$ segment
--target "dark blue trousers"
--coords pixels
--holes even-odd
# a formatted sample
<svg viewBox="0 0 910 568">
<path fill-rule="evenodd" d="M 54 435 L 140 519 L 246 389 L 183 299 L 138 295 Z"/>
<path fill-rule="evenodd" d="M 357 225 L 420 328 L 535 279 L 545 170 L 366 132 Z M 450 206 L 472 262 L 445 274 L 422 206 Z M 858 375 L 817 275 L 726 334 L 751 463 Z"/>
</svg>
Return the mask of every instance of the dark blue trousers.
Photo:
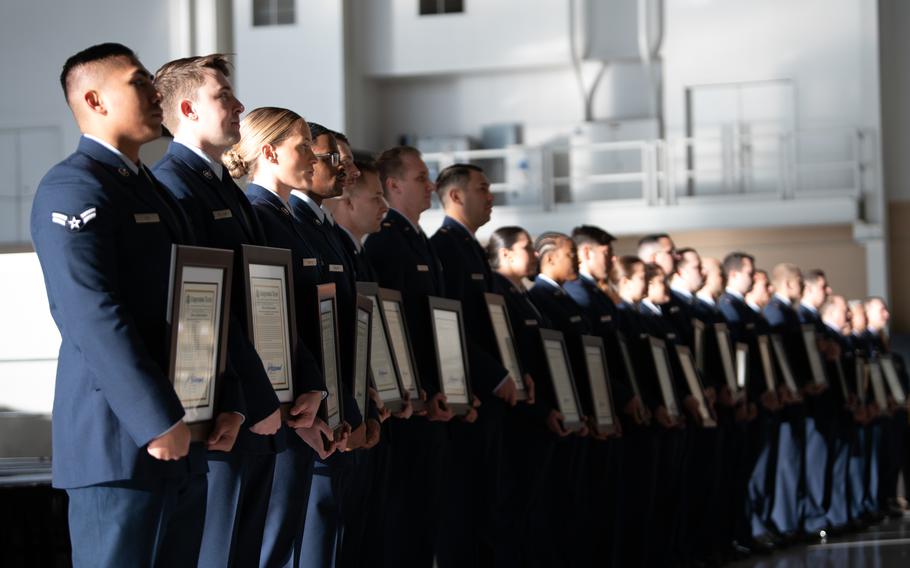
<svg viewBox="0 0 910 568">
<path fill-rule="evenodd" d="M 197 563 L 202 537 L 206 496 L 206 476 L 198 474 L 175 478 L 121 481 L 68 490 L 69 504 L 69 521 L 73 567 L 85 567 L 195 567 Z"/>
</svg>

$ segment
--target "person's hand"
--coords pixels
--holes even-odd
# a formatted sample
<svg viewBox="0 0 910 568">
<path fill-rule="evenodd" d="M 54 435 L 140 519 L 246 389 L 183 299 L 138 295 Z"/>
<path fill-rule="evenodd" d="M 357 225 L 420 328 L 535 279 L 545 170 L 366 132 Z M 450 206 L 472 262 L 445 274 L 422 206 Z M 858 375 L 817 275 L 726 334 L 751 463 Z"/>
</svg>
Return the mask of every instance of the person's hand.
<svg viewBox="0 0 910 568">
<path fill-rule="evenodd" d="M 868 409 L 863 405 L 857 404 L 853 411 L 854 421 L 861 425 L 865 425 L 869 420 L 868 415 Z"/>
<path fill-rule="evenodd" d="M 317 417 L 309 428 L 296 428 L 295 431 L 300 438 L 317 453 L 320 459 L 325 460 L 335 452 L 337 446 L 333 439 L 333 432 L 321 419 Z M 328 440 L 328 447 L 326 447 L 326 440 Z"/>
<path fill-rule="evenodd" d="M 281 428 L 281 413 L 279 408 L 265 418 L 256 423 L 249 428 L 251 432 L 258 435 L 273 435 Z"/>
<path fill-rule="evenodd" d="M 676 422 L 669 414 L 665 406 L 661 405 L 654 411 L 654 416 L 658 423 L 663 427 L 667 429 L 671 429 L 676 426 Z"/>
<path fill-rule="evenodd" d="M 366 422 L 363 422 L 351 432 L 347 440 L 346 445 L 341 451 L 349 451 L 361 448 L 366 444 L 366 428 L 367 430 Z"/>
<path fill-rule="evenodd" d="M 366 422 L 366 438 L 363 448 L 368 449 L 373 448 L 380 441 L 381 435 L 381 429 L 380 422 L 374 419 L 368 419 Z"/>
<path fill-rule="evenodd" d="M 683 404 L 687 411 L 691 416 L 695 424 L 700 426 L 703 422 L 702 418 L 699 411 L 699 404 L 697 399 L 691 395 L 687 395 L 683 401 Z"/>
<path fill-rule="evenodd" d="M 633 396 L 626 404 L 623 409 L 624 413 L 632 418 L 635 424 L 640 425 L 644 424 L 646 422 L 645 417 L 644 407 L 641 400 L 638 396 Z"/>
<path fill-rule="evenodd" d="M 393 414 L 396 418 L 401 419 L 408 419 L 414 414 L 413 405 L 409 399 L 405 399 L 403 404 L 401 408 L 397 412 Z"/>
<path fill-rule="evenodd" d="M 732 390 L 727 386 L 725 385 L 720 388 L 720 394 L 718 398 L 720 405 L 729 408 L 734 407 L 736 403 Z"/>
<path fill-rule="evenodd" d="M 307 428 L 311 427 L 317 415 L 322 399 L 322 392 L 316 391 L 302 394 L 298 396 L 289 411 L 290 418 L 286 422 L 292 428 Z"/>
<path fill-rule="evenodd" d="M 218 414 L 216 418 L 213 430 L 207 440 L 207 449 L 211 451 L 220 451 L 227 452 L 232 449 L 236 441 L 237 436 L 244 419 L 242 416 L 234 412 L 226 412 Z"/>
<path fill-rule="evenodd" d="M 563 415 L 556 410 L 551 410 L 546 420 L 546 425 L 549 430 L 560 437 L 565 437 L 572 433 L 563 426 Z"/>
<path fill-rule="evenodd" d="M 763 392 L 760 398 L 761 405 L 766 408 L 769 412 L 775 412 L 779 410 L 781 406 L 780 401 L 776 392 L 771 390 Z"/>
<path fill-rule="evenodd" d="M 806 385 L 803 390 L 807 395 L 812 396 L 817 396 L 821 394 L 825 389 L 825 385 L 819 384 L 813 382 Z"/>
<path fill-rule="evenodd" d="M 427 415 L 429 420 L 432 421 L 447 422 L 453 418 L 454 414 L 446 403 L 447 401 L 445 395 L 438 393 L 427 401 Z"/>
<path fill-rule="evenodd" d="M 180 459 L 184 457 L 188 454 L 191 436 L 189 428 L 182 420 L 179 423 L 166 433 L 154 439 L 148 444 L 147 451 L 150 455 L 156 459 L 164 461 L 171 461 Z"/>
<path fill-rule="evenodd" d="M 535 403 L 536 397 L 536 390 L 535 383 L 531 375 L 526 373 L 523 378 L 524 383 L 527 396 L 525 403 L 531 405 Z"/>
<path fill-rule="evenodd" d="M 478 397 L 474 396 L 473 395 L 471 408 L 469 410 L 466 414 L 460 417 L 463 422 L 470 423 L 475 423 L 479 415 L 477 409 L 481 406 L 481 402 Z"/>
<path fill-rule="evenodd" d="M 516 406 L 518 392 L 513 378 L 509 375 L 494 391 L 493 394 L 510 406 Z"/>
<path fill-rule="evenodd" d="M 351 426 L 346 422 L 342 422 L 334 431 L 332 437 L 336 446 L 339 451 L 347 451 L 352 431 Z"/>
<path fill-rule="evenodd" d="M 717 399 L 717 393 L 713 386 L 708 387 L 704 388 L 704 393 L 707 406 L 712 406 L 716 403 Z M 722 388 L 725 390 L 730 390 L 725 386 Z"/>
<path fill-rule="evenodd" d="M 582 422 L 582 426 L 578 430 L 574 431 L 575 435 L 582 438 L 587 436 L 592 432 L 588 426 L 585 422 Z"/>
</svg>

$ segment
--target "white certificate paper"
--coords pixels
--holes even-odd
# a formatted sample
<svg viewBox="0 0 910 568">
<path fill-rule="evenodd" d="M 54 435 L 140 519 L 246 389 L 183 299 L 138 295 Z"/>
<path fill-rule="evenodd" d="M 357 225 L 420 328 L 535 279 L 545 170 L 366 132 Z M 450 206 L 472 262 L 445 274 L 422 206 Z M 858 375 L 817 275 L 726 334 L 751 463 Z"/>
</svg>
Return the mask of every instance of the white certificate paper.
<svg viewBox="0 0 910 568">
<path fill-rule="evenodd" d="M 802 335 L 813 379 L 816 384 L 823 385 L 827 384 L 826 376 L 818 348 L 816 332 L 813 326 L 808 324 L 803 326 Z"/>
<path fill-rule="evenodd" d="M 370 367 L 375 387 L 382 401 L 387 402 L 400 399 L 400 392 L 395 372 L 388 338 L 379 312 L 380 304 L 377 296 L 370 296 L 374 306 L 374 315 L 372 319 L 372 326 L 370 360 Z"/>
<path fill-rule="evenodd" d="M 287 306 L 285 273 L 283 267 L 251 264 L 249 268 L 250 272 L 250 282 L 254 346 L 262 362 L 274 390 L 280 402 L 289 404 L 293 399 L 291 369 L 291 355 Z"/>
<path fill-rule="evenodd" d="M 329 300 L 322 300 L 320 304 L 321 338 L 323 371 L 328 395 L 325 401 L 327 418 L 326 423 L 332 429 L 336 428 L 340 423 L 338 378 L 335 339 L 335 318 L 333 302 Z"/>
<path fill-rule="evenodd" d="M 685 377 L 691 394 L 697 402 L 699 416 L 702 420 L 705 426 L 713 426 L 715 423 L 709 412 L 704 395 L 701 384 L 699 380 L 691 352 L 688 347 L 682 346 L 677 346 L 676 348 L 682 370 Z"/>
<path fill-rule="evenodd" d="M 735 370 L 728 329 L 725 323 L 715 324 L 715 333 L 725 378 L 728 386 L 733 393 L 737 393 L 737 383 Z"/>
<path fill-rule="evenodd" d="M 651 338 L 651 350 L 659 385 L 664 403 L 668 413 L 672 417 L 679 417 L 679 411 L 673 390 L 672 383 L 672 377 L 665 343 L 661 340 L 655 338 Z"/>
<path fill-rule="evenodd" d="M 467 393 L 466 374 L 464 364 L 464 355 L 462 351 L 462 342 L 457 312 L 438 309 L 433 309 L 433 321 L 436 332 L 437 347 L 440 364 L 439 372 L 442 389 L 449 403 L 470 404 Z"/>
<path fill-rule="evenodd" d="M 507 317 L 501 305 L 488 303 L 488 306 L 497 343 L 503 366 L 507 369 L 518 391 L 524 391 L 524 385 L 520 368 L 518 362 L 513 340 L 509 331 L 509 327 Z"/>
<path fill-rule="evenodd" d="M 607 381 L 606 369 L 603 358 L 603 353 L 601 349 L 593 346 L 585 346 L 585 359 L 592 391 L 592 395 L 595 413 L 598 425 L 614 425 L 614 419 Z"/>
<path fill-rule="evenodd" d="M 417 389 L 414 372 L 411 363 L 411 352 L 406 338 L 403 320 L 400 306 L 397 302 L 384 300 L 382 304 L 389 329 L 391 344 L 397 362 L 401 380 L 404 390 L 413 395 L 417 393 Z"/>
<path fill-rule="evenodd" d="M 748 372 L 749 352 L 748 344 L 744 343 L 736 343 L 736 384 L 739 389 L 745 389 L 747 377 Z"/>
<path fill-rule="evenodd" d="M 189 423 L 208 420 L 214 417 L 214 391 L 217 363 L 217 345 L 221 306 L 220 282 L 212 282 L 210 278 L 203 282 L 186 280 L 181 284 L 180 305 L 176 346 L 174 388 L 185 410 L 184 421 Z M 189 278 L 192 270 L 222 274 L 220 269 L 185 269 L 185 277 Z"/>
<path fill-rule="evenodd" d="M 579 422 L 581 418 L 574 392 L 564 350 L 561 342 L 554 340 L 544 339 L 545 353 L 549 366 L 559 409 L 564 418 L 564 422 L 570 423 Z"/>
<path fill-rule="evenodd" d="M 902 387 L 892 358 L 888 355 L 883 355 L 880 359 L 881 368 L 892 395 L 896 403 L 902 405 L 906 403 L 906 395 Z"/>
<path fill-rule="evenodd" d="M 355 390 L 354 395 L 361 412 L 363 416 L 366 416 L 367 379 L 368 367 L 370 320 L 370 313 L 358 308 L 357 313 L 356 348 L 355 355 L 355 378 L 354 382 Z"/>
</svg>

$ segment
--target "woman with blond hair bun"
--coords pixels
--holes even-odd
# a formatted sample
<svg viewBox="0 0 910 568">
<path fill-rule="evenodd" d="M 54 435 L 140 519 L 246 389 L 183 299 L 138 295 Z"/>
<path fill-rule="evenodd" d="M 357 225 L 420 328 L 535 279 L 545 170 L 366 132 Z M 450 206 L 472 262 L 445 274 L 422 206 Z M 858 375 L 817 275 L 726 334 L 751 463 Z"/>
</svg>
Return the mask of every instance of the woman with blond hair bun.
<svg viewBox="0 0 910 568">
<path fill-rule="evenodd" d="M 247 177 L 246 195 L 262 225 L 268 246 L 292 250 L 297 332 L 303 343 L 298 348 L 294 380 L 296 392 L 321 398 L 326 390 L 321 368 L 312 355 L 320 348 L 309 310 L 316 298 L 315 285 L 328 281 L 324 272 L 326 268 L 313 247 L 307 243 L 286 203 L 292 190 L 310 186 L 317 160 L 311 148 L 312 141 L 308 124 L 299 114 L 287 109 L 263 106 L 252 111 L 241 121 L 241 139 L 223 155 L 223 162 L 233 178 Z M 301 405 L 294 405 L 285 426 L 298 435 L 288 435 L 288 450 L 278 455 L 259 564 L 266 567 L 296 565 L 299 558 L 315 456 L 325 459 L 337 449 L 344 449 L 348 430 L 343 427 L 334 433 L 315 413 L 301 411 Z M 332 441 L 325 449 L 323 438 Z"/>
</svg>

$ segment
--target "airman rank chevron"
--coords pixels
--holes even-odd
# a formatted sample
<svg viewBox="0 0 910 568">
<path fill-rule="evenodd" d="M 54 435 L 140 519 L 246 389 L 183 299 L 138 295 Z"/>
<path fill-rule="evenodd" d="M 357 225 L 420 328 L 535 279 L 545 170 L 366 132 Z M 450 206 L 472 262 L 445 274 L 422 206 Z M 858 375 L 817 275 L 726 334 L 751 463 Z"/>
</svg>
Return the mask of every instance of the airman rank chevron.
<svg viewBox="0 0 910 568">
<path fill-rule="evenodd" d="M 92 207 L 84 211 L 78 215 L 69 216 L 63 213 L 56 212 L 52 212 L 51 217 L 52 222 L 60 225 L 72 232 L 78 231 L 85 227 L 88 223 L 96 217 L 96 208 Z"/>
</svg>

